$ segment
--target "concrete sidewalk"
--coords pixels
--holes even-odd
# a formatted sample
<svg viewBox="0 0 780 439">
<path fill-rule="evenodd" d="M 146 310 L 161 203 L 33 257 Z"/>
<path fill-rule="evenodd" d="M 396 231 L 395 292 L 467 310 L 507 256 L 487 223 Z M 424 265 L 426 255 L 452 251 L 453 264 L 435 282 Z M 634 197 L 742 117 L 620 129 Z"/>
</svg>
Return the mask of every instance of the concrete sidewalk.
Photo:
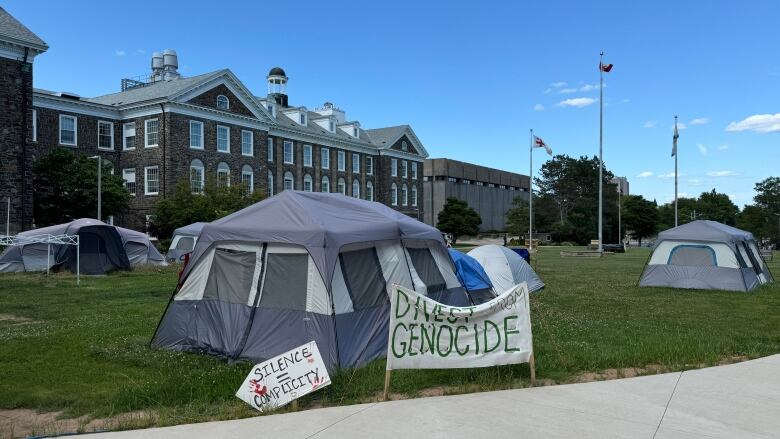
<svg viewBox="0 0 780 439">
<path fill-rule="evenodd" d="M 246 419 L 102 434 L 107 439 L 136 438 L 232 438 L 239 437 L 330 438 L 469 438 L 488 437 L 492 439 L 509 438 L 773 438 L 780 437 L 780 354 L 742 363 L 684 372 L 599 382 L 407 400 L 320 409 Z"/>
</svg>

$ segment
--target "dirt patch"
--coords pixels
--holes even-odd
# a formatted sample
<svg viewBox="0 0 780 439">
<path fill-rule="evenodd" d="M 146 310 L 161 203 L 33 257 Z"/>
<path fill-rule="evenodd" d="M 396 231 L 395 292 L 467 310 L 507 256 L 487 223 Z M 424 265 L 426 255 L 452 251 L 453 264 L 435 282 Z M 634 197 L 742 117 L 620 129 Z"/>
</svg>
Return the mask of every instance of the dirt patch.
<svg viewBox="0 0 780 439">
<path fill-rule="evenodd" d="M 142 411 L 123 413 L 109 418 L 92 418 L 88 416 L 83 416 L 76 418 L 62 418 L 63 411 L 47 412 L 41 413 L 35 410 L 25 409 L 14 409 L 10 410 L 0 410 L 0 438 L 20 438 L 32 436 L 51 435 L 66 433 L 83 433 L 124 428 L 131 428 L 136 425 L 141 426 L 147 424 L 156 415 L 152 412 Z"/>
<path fill-rule="evenodd" d="M 26 317 L 18 316 L 11 314 L 0 314 L 0 325 L 16 325 L 23 324 L 38 323 L 38 321 Z"/>
</svg>

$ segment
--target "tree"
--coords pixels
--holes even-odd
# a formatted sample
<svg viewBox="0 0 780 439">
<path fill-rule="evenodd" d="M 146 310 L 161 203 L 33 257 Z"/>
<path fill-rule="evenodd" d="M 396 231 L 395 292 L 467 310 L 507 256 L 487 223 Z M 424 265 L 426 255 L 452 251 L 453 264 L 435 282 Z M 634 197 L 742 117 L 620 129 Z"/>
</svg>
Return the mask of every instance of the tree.
<svg viewBox="0 0 780 439">
<path fill-rule="evenodd" d="M 455 243 L 460 236 L 467 235 L 476 235 L 478 232 L 478 228 L 482 221 L 478 213 L 465 202 L 453 197 L 449 197 L 446 201 L 442 209 L 438 215 L 437 227 L 443 232 L 448 233 L 452 236 L 452 242 Z"/>
<path fill-rule="evenodd" d="M 717 193 L 715 189 L 711 191 L 702 193 L 697 201 L 696 208 L 697 218 L 710 220 L 733 226 L 735 225 L 739 209 L 730 199 L 728 195 L 721 193 Z"/>
<path fill-rule="evenodd" d="M 775 214 L 780 214 L 780 177 L 770 177 L 760 182 L 755 185 L 755 190 L 757 193 L 754 198 L 756 206 L 766 209 Z"/>
<path fill-rule="evenodd" d="M 186 179 L 179 182 L 176 187 L 175 194 L 171 197 L 161 199 L 157 201 L 150 227 L 150 232 L 162 240 L 170 239 L 175 229 L 196 222 L 210 222 L 230 214 L 263 199 L 265 194 L 261 191 L 257 191 L 247 194 L 243 185 L 234 185 L 227 187 L 219 187 L 213 179 L 207 179 L 202 193 L 192 193 L 190 182 Z"/>
<path fill-rule="evenodd" d="M 694 215 L 698 216 L 698 212 L 696 212 L 697 204 L 697 198 L 684 198 L 678 198 L 678 225 L 683 225 L 693 220 Z M 672 202 L 659 206 L 658 211 L 658 230 L 661 231 L 675 227 L 674 214 L 675 205 L 673 200 Z"/>
<path fill-rule="evenodd" d="M 632 238 L 637 239 L 641 247 L 642 239 L 652 236 L 657 232 L 658 222 L 658 208 L 655 201 L 649 201 L 638 195 L 629 195 L 622 198 L 622 218 L 626 228 Z"/>
<path fill-rule="evenodd" d="M 528 201 L 516 196 L 513 201 L 513 205 L 514 207 L 508 210 L 505 215 L 506 219 L 506 226 L 505 228 L 508 233 L 513 236 L 522 236 L 528 231 L 529 221 L 529 210 Z"/>
<path fill-rule="evenodd" d="M 778 219 L 767 209 L 754 205 L 747 205 L 738 216 L 737 225 L 738 228 L 751 232 L 759 242 L 764 238 L 777 236 L 778 232 Z"/>
<path fill-rule="evenodd" d="M 33 165 L 33 179 L 34 203 L 33 212 L 36 225 L 44 226 L 62 223 L 85 217 L 97 218 L 97 161 L 84 155 L 76 155 L 64 148 L 56 148 L 48 154 L 39 158 Z M 112 174 L 111 164 L 104 163 L 101 178 L 101 212 L 104 218 L 113 215 L 117 215 L 126 209 L 131 196 L 125 188 L 123 178 Z"/>
</svg>

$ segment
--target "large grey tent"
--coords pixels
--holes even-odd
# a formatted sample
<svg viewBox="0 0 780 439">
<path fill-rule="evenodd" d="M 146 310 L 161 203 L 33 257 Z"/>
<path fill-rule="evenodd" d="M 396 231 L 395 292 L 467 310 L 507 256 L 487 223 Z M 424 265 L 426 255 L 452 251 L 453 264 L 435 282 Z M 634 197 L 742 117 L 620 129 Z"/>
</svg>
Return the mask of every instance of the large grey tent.
<svg viewBox="0 0 780 439">
<path fill-rule="evenodd" d="M 750 291 L 762 284 L 773 281 L 773 277 L 761 257 L 755 239 L 751 233 L 713 221 L 697 220 L 659 233 L 649 261 L 639 283 L 640 286 L 663 286 L 679 288 L 732 290 L 737 291 Z"/>
<path fill-rule="evenodd" d="M 50 235 L 78 235 L 80 243 L 79 248 L 79 268 L 82 274 L 103 274 L 116 270 L 127 270 L 134 266 L 146 264 L 165 265 L 163 257 L 151 243 L 147 235 L 139 232 L 106 224 L 94 219 L 79 219 L 71 222 L 27 231 L 19 234 L 19 238 Z M 50 245 L 39 243 L 8 247 L 0 256 L 0 272 L 45 271 L 49 268 L 55 270 L 65 269 L 76 272 L 76 246 L 55 244 Z"/>
<path fill-rule="evenodd" d="M 518 254 L 509 248 L 498 245 L 482 245 L 466 253 L 482 265 L 492 284 L 496 294 L 500 294 L 520 283 L 527 281 L 529 292 L 535 292 L 542 289 L 545 285 L 530 265 Z"/>
<path fill-rule="evenodd" d="M 166 255 L 166 260 L 171 262 L 182 261 L 184 255 L 192 252 L 202 229 L 206 222 L 197 222 L 175 229 L 174 231 L 169 249 Z"/>
<path fill-rule="evenodd" d="M 192 255 L 152 341 L 152 346 L 207 353 L 234 359 L 264 360 L 315 340 L 328 368 L 358 366 L 386 354 L 390 304 L 386 288 L 392 284 L 404 285 L 441 302 L 468 306 L 469 299 L 456 276 L 440 232 L 436 229 L 395 211 L 381 204 L 335 194 L 286 191 L 204 226 Z"/>
</svg>

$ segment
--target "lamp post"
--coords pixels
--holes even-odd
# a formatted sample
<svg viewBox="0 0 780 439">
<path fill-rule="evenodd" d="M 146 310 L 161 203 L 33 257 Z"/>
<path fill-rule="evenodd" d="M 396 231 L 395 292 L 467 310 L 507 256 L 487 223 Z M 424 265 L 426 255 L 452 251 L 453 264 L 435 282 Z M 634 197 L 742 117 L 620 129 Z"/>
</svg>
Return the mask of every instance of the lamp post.
<svg viewBox="0 0 780 439">
<path fill-rule="evenodd" d="M 97 155 L 89 157 L 91 159 L 97 159 L 98 169 L 98 178 L 97 182 L 98 186 L 97 199 L 97 220 L 102 222 L 102 157 Z"/>
<path fill-rule="evenodd" d="M 776 244 L 776 249 L 780 250 L 780 213 L 777 213 L 774 215 L 778 216 L 778 240 Z"/>
</svg>

